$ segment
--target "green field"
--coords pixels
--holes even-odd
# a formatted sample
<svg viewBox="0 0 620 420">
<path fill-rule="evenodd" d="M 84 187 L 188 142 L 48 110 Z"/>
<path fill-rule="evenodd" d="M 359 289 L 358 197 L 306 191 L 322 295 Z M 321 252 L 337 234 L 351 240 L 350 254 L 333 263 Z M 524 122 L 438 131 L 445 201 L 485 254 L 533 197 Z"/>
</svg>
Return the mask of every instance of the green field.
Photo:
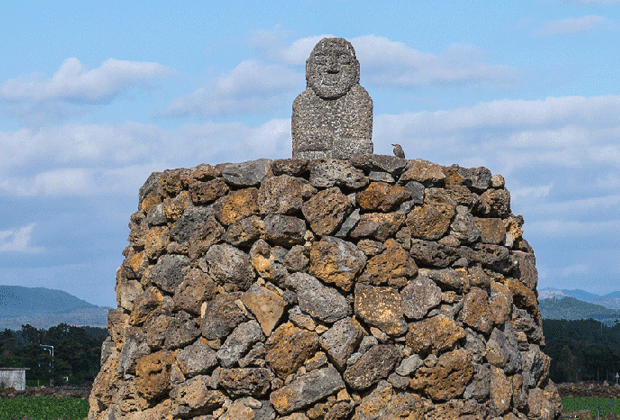
<svg viewBox="0 0 620 420">
<path fill-rule="evenodd" d="M 66 420 L 81 420 L 86 418 L 88 414 L 89 408 L 88 400 L 84 399 L 74 398 L 36 397 L 21 397 L 19 398 L 8 398 L 0 399 L 0 420 L 10 420 L 15 417 L 20 418 L 27 416 L 34 420 L 49 420 L 59 418 L 63 418 Z"/>
<path fill-rule="evenodd" d="M 608 413 L 613 413 L 620 416 L 620 399 L 612 398 L 595 398 L 573 397 L 562 397 L 563 412 L 584 410 L 585 409 L 590 410 L 595 419 L 598 414 L 601 418 L 607 416 Z"/>
</svg>

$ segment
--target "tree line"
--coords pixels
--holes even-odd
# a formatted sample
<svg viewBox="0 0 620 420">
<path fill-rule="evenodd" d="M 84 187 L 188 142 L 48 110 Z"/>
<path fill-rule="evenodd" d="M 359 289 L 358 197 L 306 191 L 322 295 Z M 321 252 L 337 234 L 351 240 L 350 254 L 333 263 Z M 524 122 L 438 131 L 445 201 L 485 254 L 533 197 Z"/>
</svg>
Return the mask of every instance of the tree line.
<svg viewBox="0 0 620 420">
<path fill-rule="evenodd" d="M 7 329 L 0 333 L 0 367 L 10 367 L 29 368 L 26 374 L 27 385 L 81 385 L 87 382 L 92 382 L 100 369 L 100 363 L 101 345 L 108 333 L 106 328 L 88 327 L 75 327 L 63 323 L 48 329 L 38 329 L 28 324 L 23 325 L 20 331 L 14 331 Z"/>
</svg>

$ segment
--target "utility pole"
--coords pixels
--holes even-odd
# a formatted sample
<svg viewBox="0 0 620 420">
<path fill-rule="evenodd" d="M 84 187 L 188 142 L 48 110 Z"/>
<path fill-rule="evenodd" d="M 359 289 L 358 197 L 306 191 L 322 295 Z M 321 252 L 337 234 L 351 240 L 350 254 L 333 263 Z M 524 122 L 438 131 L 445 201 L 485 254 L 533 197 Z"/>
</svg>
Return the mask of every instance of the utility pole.
<svg viewBox="0 0 620 420">
<path fill-rule="evenodd" d="M 49 369 L 50 377 L 50 386 L 54 385 L 53 384 L 52 379 L 52 374 L 54 355 L 54 346 L 52 345 L 46 345 L 40 344 L 40 346 L 44 347 L 45 350 L 49 351 L 52 357 L 50 364 L 50 371 Z"/>
</svg>

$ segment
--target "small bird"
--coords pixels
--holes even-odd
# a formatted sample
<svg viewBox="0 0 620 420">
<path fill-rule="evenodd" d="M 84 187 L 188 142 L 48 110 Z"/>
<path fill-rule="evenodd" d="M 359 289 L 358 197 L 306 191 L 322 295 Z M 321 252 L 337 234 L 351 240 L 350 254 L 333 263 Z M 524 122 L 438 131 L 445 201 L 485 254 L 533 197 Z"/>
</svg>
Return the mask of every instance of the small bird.
<svg viewBox="0 0 620 420">
<path fill-rule="evenodd" d="M 394 155 L 397 157 L 401 158 L 405 158 L 405 154 L 402 148 L 399 144 L 392 144 L 392 146 L 395 146 L 393 150 Z"/>
</svg>

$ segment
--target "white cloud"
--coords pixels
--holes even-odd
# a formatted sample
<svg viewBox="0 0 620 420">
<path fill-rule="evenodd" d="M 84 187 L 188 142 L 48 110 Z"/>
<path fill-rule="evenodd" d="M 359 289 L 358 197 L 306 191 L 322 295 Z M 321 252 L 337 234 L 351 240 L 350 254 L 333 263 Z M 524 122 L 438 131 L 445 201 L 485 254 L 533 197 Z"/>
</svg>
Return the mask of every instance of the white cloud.
<svg viewBox="0 0 620 420">
<path fill-rule="evenodd" d="M 159 127 L 131 122 L 116 126 L 109 124 L 68 124 L 58 127 L 35 130 L 20 129 L 13 132 L 0 133 L 0 155 L 10 157 L 0 161 L 0 194 L 22 197 L 51 197 L 125 195 L 133 195 L 151 172 L 177 167 L 197 165 L 206 162 L 213 164 L 228 161 L 238 162 L 255 159 L 259 157 L 284 158 L 291 155 L 290 119 L 272 119 L 257 127 L 249 127 L 241 123 L 221 123 L 187 124 L 171 130 L 165 130 Z"/>
<path fill-rule="evenodd" d="M 604 32 L 617 30 L 618 26 L 611 20 L 602 16 L 592 15 L 575 18 L 570 18 L 547 22 L 542 26 L 532 32 L 532 36 L 543 37 L 549 37 L 559 35 L 568 35 L 581 33 Z"/>
<path fill-rule="evenodd" d="M 563 276 L 567 276 L 583 274 L 587 273 L 589 270 L 589 266 L 585 264 L 575 264 L 565 267 L 562 271 Z"/>
<path fill-rule="evenodd" d="M 87 71 L 77 58 L 72 57 L 65 60 L 52 78 L 46 79 L 38 73 L 16 79 L 9 79 L 0 88 L 0 100 L 16 102 L 14 101 L 38 102 L 54 100 L 61 101 L 96 103 L 107 102 L 135 84 L 156 77 L 168 76 L 174 72 L 170 69 L 157 63 L 149 62 L 137 62 L 118 60 L 111 58 L 107 60 L 97 69 Z"/>
<path fill-rule="evenodd" d="M 1 231 L 0 232 L 0 252 L 10 252 L 27 253 L 31 254 L 35 253 L 39 253 L 43 251 L 42 247 L 33 246 L 30 244 L 32 233 L 35 223 L 31 223 L 25 227 Z"/>
<path fill-rule="evenodd" d="M 566 237 L 570 238 L 587 237 L 594 237 L 602 234 L 607 235 L 612 235 L 617 236 L 620 232 L 620 219 L 603 221 L 595 220 L 585 222 L 573 220 L 561 219 L 546 219 L 529 222 L 525 225 L 527 232 L 534 232 L 538 235 L 549 237 Z"/>
<path fill-rule="evenodd" d="M 245 60 L 230 72 L 217 78 L 213 84 L 199 89 L 192 93 L 175 98 L 161 116 L 168 117 L 206 116 L 252 113 L 258 113 L 277 108 L 287 103 L 288 97 L 304 86 L 303 75 L 292 71 L 281 65 L 265 65 L 253 60 Z"/>
</svg>

